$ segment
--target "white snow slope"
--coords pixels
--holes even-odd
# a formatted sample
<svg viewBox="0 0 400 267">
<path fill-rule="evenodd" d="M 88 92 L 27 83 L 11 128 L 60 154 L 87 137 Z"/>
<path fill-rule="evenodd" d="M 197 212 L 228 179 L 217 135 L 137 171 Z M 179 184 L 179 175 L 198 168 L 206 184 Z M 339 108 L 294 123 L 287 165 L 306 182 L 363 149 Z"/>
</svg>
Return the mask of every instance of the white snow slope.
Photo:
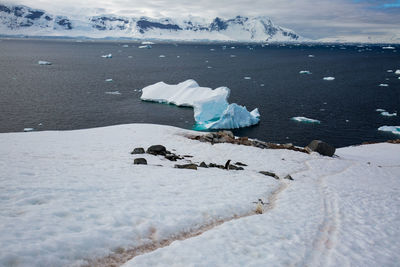
<svg viewBox="0 0 400 267">
<path fill-rule="evenodd" d="M 133 248 L 146 244 L 152 244 L 187 233 L 219 221 L 230 220 L 199 235 L 133 258 L 125 266 L 371 266 L 397 266 L 400 261 L 400 145 L 386 143 L 337 149 L 337 158 L 331 158 L 286 150 L 269 150 L 229 144 L 210 144 L 188 139 L 183 135 L 197 133 L 168 126 L 132 124 L 75 131 L 55 131 L 0 134 L 0 237 L 0 266 L 76 266 L 87 263 L 90 259 L 103 257 L 122 248 Z M 192 155 L 191 161 L 222 164 L 229 159 L 249 164 L 243 171 L 224 170 L 213 168 L 193 170 L 174 169 L 174 163 L 160 156 L 129 154 L 134 147 L 147 147 L 154 144 L 162 144 L 175 153 L 181 155 Z M 289 173 L 295 181 L 278 180 L 262 175 L 257 171 L 271 171 L 282 177 Z M 259 198 L 268 203 L 261 215 L 252 214 Z M 134 157 L 145 157 L 150 165 L 132 165 Z"/>
</svg>

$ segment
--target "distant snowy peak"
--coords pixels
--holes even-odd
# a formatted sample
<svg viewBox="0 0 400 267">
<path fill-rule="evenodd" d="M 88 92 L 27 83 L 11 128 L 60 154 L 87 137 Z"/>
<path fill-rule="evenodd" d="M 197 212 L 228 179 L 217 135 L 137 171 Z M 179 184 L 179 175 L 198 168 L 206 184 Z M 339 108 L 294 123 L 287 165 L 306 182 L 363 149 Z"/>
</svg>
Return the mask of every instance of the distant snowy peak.
<svg viewBox="0 0 400 267">
<path fill-rule="evenodd" d="M 246 17 L 240 16 L 230 19 L 223 19 L 218 17 L 210 21 L 200 18 L 189 17 L 185 19 L 165 18 L 161 18 L 157 19 L 145 17 L 126 17 L 111 15 L 103 15 L 71 20 L 70 18 L 63 16 L 57 16 L 50 14 L 43 10 L 39 10 L 24 6 L 9 6 L 0 4 L 0 34 L 20 35 L 71 36 L 82 36 L 98 38 L 105 37 L 152 38 L 156 39 L 183 40 L 187 41 L 194 40 L 239 41 L 253 41 L 257 42 L 274 41 L 296 41 L 302 38 L 294 32 L 290 30 L 274 25 L 270 19 L 266 17 Z"/>
</svg>

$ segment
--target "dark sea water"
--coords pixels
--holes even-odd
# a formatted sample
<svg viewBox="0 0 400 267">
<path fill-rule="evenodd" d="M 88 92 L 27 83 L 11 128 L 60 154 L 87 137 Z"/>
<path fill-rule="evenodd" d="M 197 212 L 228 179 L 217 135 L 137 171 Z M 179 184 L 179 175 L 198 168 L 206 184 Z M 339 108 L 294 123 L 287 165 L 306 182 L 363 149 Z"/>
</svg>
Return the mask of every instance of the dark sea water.
<svg viewBox="0 0 400 267">
<path fill-rule="evenodd" d="M 188 79 L 194 79 L 202 86 L 211 87 L 228 86 L 231 90 L 230 102 L 245 105 L 249 110 L 258 107 L 261 115 L 261 121 L 259 125 L 234 131 L 236 135 L 252 137 L 267 141 L 305 145 L 312 139 L 322 139 L 338 147 L 361 143 L 365 141 L 382 141 L 400 137 L 390 133 L 377 131 L 378 127 L 385 125 L 400 125 L 400 117 L 384 117 L 374 110 L 381 107 L 389 112 L 400 112 L 400 76 L 386 71 L 400 69 L 400 50 L 384 50 L 379 46 L 318 46 L 272 45 L 268 46 L 228 45 L 224 50 L 221 44 L 155 44 L 152 49 L 138 49 L 139 43 L 127 41 L 88 41 L 78 42 L 71 40 L 0 39 L 0 132 L 19 132 L 26 128 L 38 130 L 69 130 L 139 122 L 171 125 L 189 129 L 194 126 L 193 109 L 140 101 L 140 89 L 155 82 L 178 83 Z M 322 124 L 309 124 L 295 122 L 289 119 L 295 116 L 303 116 L 319 120 Z M 52 61 L 53 65 L 43 66 L 36 64 L 40 60 Z M 335 81 L 323 81 L 326 76 L 336 77 Z M 312 71 L 311 75 L 298 74 L 302 70 Z M 113 54 L 111 59 L 102 58 L 101 54 Z M 106 92 L 120 91 L 119 95 L 106 94 Z M 382 83 L 387 83 L 389 87 L 378 87 Z M 106 83 L 105 79 L 114 79 Z"/>
</svg>

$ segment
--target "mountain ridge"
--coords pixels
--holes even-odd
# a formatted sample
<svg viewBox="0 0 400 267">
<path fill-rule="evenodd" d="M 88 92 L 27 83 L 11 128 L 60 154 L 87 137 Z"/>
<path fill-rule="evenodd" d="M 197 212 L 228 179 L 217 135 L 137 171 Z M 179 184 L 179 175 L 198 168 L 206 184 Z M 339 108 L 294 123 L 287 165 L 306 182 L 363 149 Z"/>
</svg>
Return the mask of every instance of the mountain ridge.
<svg viewBox="0 0 400 267">
<path fill-rule="evenodd" d="M 165 40 L 196 41 L 202 40 L 217 41 L 271 42 L 292 42 L 305 40 L 293 31 L 276 25 L 267 17 L 263 16 L 252 17 L 238 16 L 227 20 L 216 16 L 211 22 L 203 18 L 198 18 L 190 16 L 186 18 L 151 18 L 143 16 L 139 17 L 132 17 L 112 15 L 85 16 L 79 19 L 71 19 L 66 16 L 53 15 L 41 9 L 34 9 L 27 6 L 0 4 L 0 34 L 4 35 L 43 36 L 75 37 L 102 38 L 158 39 Z"/>
</svg>

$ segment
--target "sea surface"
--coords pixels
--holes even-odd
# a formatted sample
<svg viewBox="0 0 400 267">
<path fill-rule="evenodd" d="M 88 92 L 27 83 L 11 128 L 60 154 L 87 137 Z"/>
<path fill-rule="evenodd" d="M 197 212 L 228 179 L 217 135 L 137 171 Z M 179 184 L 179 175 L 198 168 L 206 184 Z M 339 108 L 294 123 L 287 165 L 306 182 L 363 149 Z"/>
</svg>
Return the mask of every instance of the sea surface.
<svg viewBox="0 0 400 267">
<path fill-rule="evenodd" d="M 151 123 L 171 125 L 192 130 L 194 124 L 193 109 L 140 101 L 142 87 L 161 81 L 173 84 L 192 78 L 202 86 L 216 88 L 223 85 L 232 89 L 229 102 L 244 105 L 250 110 L 257 107 L 261 115 L 260 125 L 236 130 L 235 134 L 272 142 L 287 143 L 304 146 L 314 139 L 320 139 L 339 147 L 357 144 L 367 141 L 383 141 L 400 137 L 391 133 L 378 131 L 378 127 L 385 125 L 400 126 L 400 115 L 391 117 L 383 116 L 375 109 L 384 109 L 390 113 L 400 112 L 400 76 L 394 73 L 400 66 L 400 45 L 394 49 L 384 49 L 380 46 L 328 45 L 271 45 L 267 46 L 240 44 L 154 44 L 151 49 L 138 49 L 140 43 L 131 41 L 116 41 L 13 39 L 0 39 L 0 132 L 20 132 L 27 128 L 33 128 L 37 131 L 48 130 L 70 130 L 131 123 Z M 322 121 L 318 124 L 295 122 L 291 117 L 302 116 Z M 39 65 L 38 60 L 51 61 L 52 65 Z M 333 81 L 322 80 L 327 76 L 336 77 Z M 112 53 L 112 58 L 103 58 L 100 56 Z M 305 70 L 313 74 L 299 74 Z"/>
</svg>

